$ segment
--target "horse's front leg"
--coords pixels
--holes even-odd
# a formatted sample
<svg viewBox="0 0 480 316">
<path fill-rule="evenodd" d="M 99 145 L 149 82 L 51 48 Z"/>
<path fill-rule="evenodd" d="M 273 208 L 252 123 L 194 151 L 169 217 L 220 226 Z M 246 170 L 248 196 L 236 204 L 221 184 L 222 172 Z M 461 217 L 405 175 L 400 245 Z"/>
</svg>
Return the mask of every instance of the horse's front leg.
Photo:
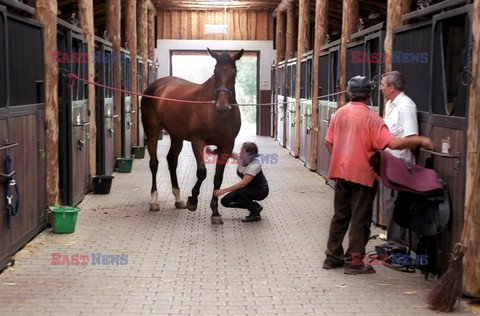
<svg viewBox="0 0 480 316">
<path fill-rule="evenodd" d="M 218 154 L 215 174 L 214 179 L 214 190 L 219 190 L 223 181 L 223 177 L 226 164 L 227 164 L 234 146 L 232 146 L 228 148 L 218 148 L 217 151 Z M 210 204 L 212 211 L 211 224 L 223 224 L 222 218 L 218 210 L 218 197 L 212 195 L 212 199 Z"/>
<path fill-rule="evenodd" d="M 207 173 L 204 160 L 203 153 L 204 148 L 206 144 L 202 141 L 196 140 L 192 140 L 192 148 L 196 159 L 197 165 L 197 181 L 192 190 L 192 195 L 188 198 L 187 203 L 187 207 L 189 211 L 196 211 L 198 202 L 198 197 L 200 190 L 201 185 L 206 177 Z"/>
</svg>

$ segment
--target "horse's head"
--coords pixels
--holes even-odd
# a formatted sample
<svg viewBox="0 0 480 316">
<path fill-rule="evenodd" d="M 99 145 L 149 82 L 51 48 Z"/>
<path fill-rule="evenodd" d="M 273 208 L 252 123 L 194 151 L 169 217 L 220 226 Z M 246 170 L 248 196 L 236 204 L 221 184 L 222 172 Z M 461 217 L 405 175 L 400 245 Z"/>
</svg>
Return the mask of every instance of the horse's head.
<svg viewBox="0 0 480 316">
<path fill-rule="evenodd" d="M 236 62 L 238 60 L 242 57 L 244 51 L 243 49 L 233 56 L 226 52 L 219 54 L 216 53 L 207 48 L 209 55 L 217 60 L 214 71 L 215 89 L 216 98 L 215 99 L 215 104 L 217 112 L 223 114 L 231 109 L 231 103 L 235 98 L 235 92 Z"/>
</svg>

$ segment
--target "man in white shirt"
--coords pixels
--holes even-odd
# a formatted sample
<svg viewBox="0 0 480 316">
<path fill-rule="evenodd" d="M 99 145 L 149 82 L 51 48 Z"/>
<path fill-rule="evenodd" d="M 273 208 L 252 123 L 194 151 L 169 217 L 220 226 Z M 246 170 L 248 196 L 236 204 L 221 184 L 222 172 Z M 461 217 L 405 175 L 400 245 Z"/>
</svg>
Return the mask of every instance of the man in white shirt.
<svg viewBox="0 0 480 316">
<path fill-rule="evenodd" d="M 385 106 L 383 118 L 390 131 L 395 137 L 402 138 L 414 135 L 418 135 L 417 109 L 415 103 L 403 92 L 405 84 L 405 80 L 399 71 L 393 71 L 383 75 L 381 80 L 380 89 L 385 97 L 388 101 Z M 395 223 L 393 218 L 394 204 L 398 193 L 380 184 L 380 200 L 384 209 L 387 228 L 387 239 L 388 247 L 394 249 L 402 249 L 406 250 L 406 230 Z M 392 150 L 387 148 L 386 150 L 396 157 L 404 159 L 408 162 L 415 163 L 412 151 L 408 149 Z"/>
</svg>

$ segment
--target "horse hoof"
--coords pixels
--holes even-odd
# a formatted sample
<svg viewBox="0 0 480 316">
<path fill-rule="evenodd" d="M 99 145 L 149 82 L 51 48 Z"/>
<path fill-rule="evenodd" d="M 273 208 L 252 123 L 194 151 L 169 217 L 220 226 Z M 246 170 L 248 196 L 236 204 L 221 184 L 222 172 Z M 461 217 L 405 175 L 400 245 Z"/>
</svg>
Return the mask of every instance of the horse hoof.
<svg viewBox="0 0 480 316">
<path fill-rule="evenodd" d="M 186 208 L 190 211 L 196 211 L 197 207 L 197 205 L 194 205 L 189 202 L 191 201 L 187 201 L 187 203 Z"/>
<path fill-rule="evenodd" d="M 175 202 L 175 208 L 178 209 L 186 209 L 187 207 L 187 206 L 184 201 L 177 201 L 179 202 Z"/>
<path fill-rule="evenodd" d="M 156 212 L 160 210 L 159 204 L 157 203 L 154 203 L 150 204 L 150 211 L 152 212 Z"/>
<path fill-rule="evenodd" d="M 214 225 L 223 225 L 223 220 L 221 216 L 212 216 L 211 219 L 211 224 Z"/>
</svg>

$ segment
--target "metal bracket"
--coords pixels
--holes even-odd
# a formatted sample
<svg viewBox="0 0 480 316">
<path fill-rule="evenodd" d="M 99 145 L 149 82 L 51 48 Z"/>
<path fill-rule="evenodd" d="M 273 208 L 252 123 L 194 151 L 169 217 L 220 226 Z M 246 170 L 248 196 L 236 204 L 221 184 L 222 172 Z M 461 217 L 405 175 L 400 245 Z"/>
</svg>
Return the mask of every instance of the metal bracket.
<svg viewBox="0 0 480 316">
<path fill-rule="evenodd" d="M 461 162 L 461 153 L 457 151 L 457 155 L 453 155 L 441 153 L 430 150 L 424 148 L 420 148 L 421 151 L 431 154 L 435 156 L 441 157 L 447 159 L 456 159 L 456 166 L 453 168 L 456 170 L 460 170 Z"/>
</svg>

